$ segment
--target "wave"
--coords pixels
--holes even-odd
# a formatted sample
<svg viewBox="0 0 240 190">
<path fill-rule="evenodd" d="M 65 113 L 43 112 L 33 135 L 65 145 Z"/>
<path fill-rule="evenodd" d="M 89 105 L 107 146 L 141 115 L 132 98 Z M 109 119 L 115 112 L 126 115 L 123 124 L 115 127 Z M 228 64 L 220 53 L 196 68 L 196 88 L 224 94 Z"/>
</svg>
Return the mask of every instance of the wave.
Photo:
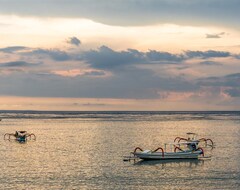
<svg viewBox="0 0 240 190">
<path fill-rule="evenodd" d="M 0 113 L 0 119 L 75 119 L 73 118 L 80 119 L 88 119 L 111 120 L 140 121 L 152 121 L 150 120 L 159 121 L 167 121 L 200 120 L 240 120 L 240 111 L 27 111 L 29 110 L 23 111 L 10 111 L 2 110 Z"/>
</svg>

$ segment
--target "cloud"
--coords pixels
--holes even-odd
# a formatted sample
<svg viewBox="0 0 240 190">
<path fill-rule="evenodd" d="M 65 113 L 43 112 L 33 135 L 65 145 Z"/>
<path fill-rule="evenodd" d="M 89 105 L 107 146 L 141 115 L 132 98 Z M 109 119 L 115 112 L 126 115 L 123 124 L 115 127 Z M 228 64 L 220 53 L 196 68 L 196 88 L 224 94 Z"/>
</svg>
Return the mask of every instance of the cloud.
<svg viewBox="0 0 240 190">
<path fill-rule="evenodd" d="M 93 98 L 115 98 L 124 99 L 128 98 L 133 99 L 152 99 L 159 98 L 161 90 L 176 91 L 193 91 L 196 87 L 192 82 L 180 77 L 170 76 L 157 76 L 153 70 L 138 68 L 134 66 L 130 66 L 124 70 L 118 70 L 111 75 L 102 75 L 104 71 L 97 71 L 91 70 L 82 72 L 80 76 L 78 71 L 65 72 L 63 69 L 62 72 L 48 74 L 45 68 L 38 71 L 25 72 L 11 73 L 11 75 L 0 75 L 0 87 L 2 95 L 28 96 L 37 97 L 70 97 Z M 72 75 L 67 78 L 66 75 Z M 42 75 L 43 71 L 45 75 Z M 10 90 L 14 88 L 14 91 Z"/>
<path fill-rule="evenodd" d="M 46 58 L 44 57 L 48 56 L 52 59 L 56 61 L 65 61 L 70 60 L 74 58 L 73 55 L 69 55 L 69 53 L 65 51 L 63 51 L 59 49 L 52 49 L 34 48 L 22 46 L 11 46 L 9 47 L 2 48 L 1 47 L 0 52 L 9 53 L 17 55 L 26 56 L 32 56 L 37 58 L 39 56 L 44 56 L 41 58 Z"/>
<path fill-rule="evenodd" d="M 239 87 L 240 81 L 240 73 L 236 73 L 232 74 L 218 77 L 210 77 L 199 79 L 199 84 L 202 86 L 214 86 L 231 87 Z"/>
<path fill-rule="evenodd" d="M 12 62 L 0 63 L 0 67 L 28 67 L 37 66 L 41 63 L 30 63 L 23 61 L 14 61 Z"/>
<path fill-rule="evenodd" d="M 98 50 L 93 50 L 87 51 L 83 53 L 83 59 L 87 61 L 92 67 L 96 68 L 100 68 L 104 69 L 114 68 L 125 65 L 142 62 L 144 58 L 142 57 L 142 53 L 141 53 L 136 50 L 132 50 L 117 52 L 105 46 L 101 46 Z"/>
<path fill-rule="evenodd" d="M 94 71 L 89 71 L 85 72 L 85 76 L 105 76 L 106 74 L 107 73 L 103 71 L 99 71 L 95 70 L 96 71 L 92 70 Z"/>
<path fill-rule="evenodd" d="M 183 62 L 191 59 L 198 58 L 206 60 L 199 63 L 201 65 L 222 65 L 215 61 L 207 60 L 213 58 L 218 58 L 233 57 L 238 58 L 237 55 L 233 55 L 229 52 L 225 51 L 217 51 L 213 50 L 203 51 L 194 51 L 188 50 L 180 54 L 174 54 L 167 52 L 163 52 L 155 50 L 150 50 L 146 52 L 142 52 L 134 49 L 130 49 L 123 51 L 115 51 L 107 46 L 103 46 L 98 49 L 86 51 L 81 54 L 81 59 L 87 62 L 91 67 L 105 69 L 117 69 L 122 68 L 126 66 L 133 65 L 148 64 L 146 65 L 157 64 L 185 64 Z"/>
<path fill-rule="evenodd" d="M 185 51 L 186 56 L 189 58 L 200 58 L 204 59 L 211 58 L 216 58 L 229 57 L 232 55 L 229 52 L 223 51 L 207 50 L 209 51 L 195 51 L 187 50 L 189 51 Z"/>
<path fill-rule="evenodd" d="M 80 61 L 76 59 L 76 55 L 72 55 L 70 51 L 66 51 L 71 60 L 71 64 L 54 64 L 48 65 L 48 61 L 53 58 L 47 54 L 42 54 L 44 58 L 44 64 L 38 68 L 28 69 L 28 72 L 22 72 L 18 71 L 0 75 L 0 95 L 13 96 L 42 97 L 57 97 L 80 98 L 95 98 L 99 99 L 103 98 L 120 99 L 134 99 L 135 101 L 152 100 L 156 99 L 160 102 L 170 102 L 171 106 L 179 102 L 182 104 L 194 102 L 194 104 L 202 105 L 206 104 L 210 107 L 219 103 L 223 103 L 226 101 L 236 100 L 239 96 L 240 73 L 228 75 L 224 75 L 220 77 L 209 77 L 197 79 L 188 74 L 182 75 L 178 68 L 187 66 L 187 68 L 194 70 L 194 65 L 187 59 L 192 59 L 187 56 L 184 51 L 182 54 L 174 54 L 153 50 L 143 52 L 133 49 L 129 49 L 122 51 L 117 51 L 105 46 L 95 50 L 79 51 L 79 55 L 83 59 Z M 20 69 L 14 66 L 24 67 L 30 66 L 29 63 L 39 60 L 37 58 L 21 53 L 22 56 L 28 57 L 31 62 L 9 63 L 4 64 L 9 68 L 0 69 L 2 74 L 5 69 Z M 80 107 L 100 107 L 103 105 L 93 105 L 90 101 L 90 105 L 79 104 Z M 214 65 L 217 63 L 204 60 L 199 64 Z M 162 63 L 163 60 L 171 60 L 167 65 Z M 90 52 L 93 57 L 88 54 L 89 58 L 83 56 Z M 175 61 L 177 65 L 168 64 Z M 83 63 L 88 60 L 88 65 Z M 109 105 L 102 108 L 106 109 Z M 208 73 L 204 73 L 208 77 Z M 39 54 L 33 54 L 34 56 Z M 25 68 L 21 69 L 25 71 Z"/>
<path fill-rule="evenodd" d="M 233 56 L 237 59 L 240 59 L 240 54 L 237 54 Z"/>
<path fill-rule="evenodd" d="M 219 63 L 214 61 L 204 61 L 199 63 L 201 65 L 215 66 L 218 66 L 223 65 Z"/>
<path fill-rule="evenodd" d="M 97 103 L 83 103 L 85 104 L 79 103 L 75 103 L 72 105 L 77 106 L 81 106 L 94 107 L 98 106 L 97 107 L 99 106 L 102 107 L 102 106 L 106 106 L 109 104 Z"/>
<path fill-rule="evenodd" d="M 206 38 L 221 38 L 224 34 L 225 36 L 225 32 L 221 32 L 221 33 L 210 34 L 206 34 Z"/>
<path fill-rule="evenodd" d="M 88 69 L 84 69 L 86 70 L 82 69 L 83 70 L 78 69 L 72 69 L 70 70 L 60 70 L 52 71 L 52 73 L 65 77 L 69 77 L 84 76 L 93 76 L 98 77 L 105 76 L 106 74 L 106 72 L 100 70 Z"/>
<path fill-rule="evenodd" d="M 125 51 L 115 51 L 110 48 L 106 46 L 102 46 L 97 50 L 91 50 L 87 51 L 82 54 L 82 59 L 86 61 L 93 67 L 96 68 L 108 69 L 112 69 L 135 64 L 135 65 L 140 64 L 176 64 L 184 60 L 185 59 L 183 55 L 173 54 L 166 52 L 161 52 L 154 50 L 150 50 L 147 52 L 141 52 L 137 50 L 133 49 L 129 49 Z"/>
<path fill-rule="evenodd" d="M 225 93 L 229 94 L 231 97 L 240 97 L 240 88 L 238 87 L 236 88 L 232 88 L 225 90 Z"/>
<path fill-rule="evenodd" d="M 29 55 L 35 56 L 40 55 L 46 56 L 45 55 L 50 57 L 51 58 L 56 61 L 65 61 L 70 60 L 72 59 L 70 55 L 67 52 L 56 49 L 43 49 L 39 48 L 39 49 L 32 50 L 24 54 Z"/>
<path fill-rule="evenodd" d="M 0 52 L 9 53 L 13 53 L 23 50 L 27 49 L 27 47 L 21 46 L 12 46 L 10 47 L 2 48 L 1 47 Z"/>
<path fill-rule="evenodd" d="M 162 98 L 166 93 L 170 101 L 185 101 L 185 99 L 191 99 L 195 95 L 197 98 L 202 99 L 222 93 L 227 95 L 237 97 L 240 80 L 240 74 L 225 75 L 218 77 L 208 77 L 197 79 L 195 73 L 198 68 L 207 68 L 201 65 L 221 65 L 218 61 L 225 57 L 236 58 L 230 52 L 210 50 L 206 51 L 193 51 L 189 50 L 181 53 L 173 53 L 155 50 L 149 50 L 145 52 L 136 49 L 116 50 L 110 48 L 106 46 L 101 46 L 100 48 L 87 50 L 75 49 L 75 51 L 58 49 L 28 48 L 23 51 L 15 51 L 14 54 L 6 55 L 12 60 L 17 56 L 30 61 L 19 61 L 5 62 L 1 63 L 1 68 L 0 83 L 1 95 L 56 97 L 104 98 L 133 99 L 155 99 Z M 71 64 L 52 64 L 54 59 L 55 62 L 68 61 Z M 198 58 L 202 59 L 198 65 L 190 63 L 196 63 L 194 58 Z M 32 66 L 38 66 L 43 61 L 45 63 L 36 69 Z M 210 75 L 206 70 L 205 76 Z M 23 72 L 16 70 L 21 68 Z M 207 93 L 210 88 L 211 94 Z M 201 93 L 203 88 L 205 93 Z M 25 72 L 27 66 L 29 69 Z M 186 72 L 180 69 L 186 69 Z"/>
<path fill-rule="evenodd" d="M 150 51 L 146 53 L 146 57 L 147 57 L 149 61 L 161 61 L 176 62 L 180 62 L 184 60 L 184 56 L 182 55 L 177 55 L 166 52 L 161 52 L 154 50 L 150 50 Z"/>
<path fill-rule="evenodd" d="M 82 43 L 81 42 L 77 37 L 70 37 L 67 41 L 67 43 L 77 46 L 78 46 Z"/>
<path fill-rule="evenodd" d="M 18 55 L 29 59 L 29 55 L 35 60 L 40 60 L 49 58 L 55 61 L 73 61 L 77 62 L 82 61 L 88 63 L 91 67 L 95 68 L 104 69 L 110 69 L 110 70 L 122 68 L 126 66 L 135 65 L 145 64 L 149 65 L 154 64 L 182 64 L 186 61 L 190 59 L 197 58 L 203 59 L 220 58 L 231 57 L 238 59 L 240 56 L 232 54 L 226 51 L 217 51 L 213 50 L 203 51 L 194 51 L 188 50 L 183 52 L 179 54 L 175 54 L 168 52 L 153 50 L 148 50 L 147 52 L 143 52 L 135 49 L 128 49 L 120 51 L 116 51 L 104 45 L 96 49 L 84 50 L 86 51 L 80 50 L 73 52 L 67 50 L 53 49 L 33 48 L 21 46 L 17 46 L 7 47 L 0 49 L 0 51 L 5 52 L 14 53 L 14 55 Z M 199 64 L 206 65 L 217 65 L 217 62 L 209 61 L 204 61 Z"/>
<path fill-rule="evenodd" d="M 133 0 L 129 1 L 125 0 L 106 0 L 102 1 L 96 0 L 71 0 L 71 3 L 67 0 L 45 0 L 39 1 L 21 0 L 21 2 L 18 0 L 0 0 L 0 11 L 2 14 L 27 15 L 34 16 L 57 17 L 71 17 L 86 18 L 107 24 L 118 25 L 147 25 L 161 22 L 168 23 L 194 24 L 205 23 L 209 23 L 211 24 L 220 22 L 228 25 L 230 24 L 235 27 L 240 25 L 238 19 L 240 17 L 239 8 L 240 4 L 239 0 L 194 0 L 190 1 L 182 0 Z M 27 10 L 26 7 L 32 7 Z"/>
</svg>

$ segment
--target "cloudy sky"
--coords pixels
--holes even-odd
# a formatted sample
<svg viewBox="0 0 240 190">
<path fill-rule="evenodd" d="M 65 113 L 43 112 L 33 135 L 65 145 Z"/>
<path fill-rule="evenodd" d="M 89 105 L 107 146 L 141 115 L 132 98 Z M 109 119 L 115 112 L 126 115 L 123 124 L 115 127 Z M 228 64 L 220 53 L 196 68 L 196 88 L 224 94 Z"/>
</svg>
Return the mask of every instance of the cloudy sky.
<svg viewBox="0 0 240 190">
<path fill-rule="evenodd" d="M 0 110 L 6 109 L 13 110 L 169 110 L 240 110 L 240 4 L 240 0 L 115 0 L 43 0 L 39 1 L 31 0 L 0 0 Z"/>
</svg>

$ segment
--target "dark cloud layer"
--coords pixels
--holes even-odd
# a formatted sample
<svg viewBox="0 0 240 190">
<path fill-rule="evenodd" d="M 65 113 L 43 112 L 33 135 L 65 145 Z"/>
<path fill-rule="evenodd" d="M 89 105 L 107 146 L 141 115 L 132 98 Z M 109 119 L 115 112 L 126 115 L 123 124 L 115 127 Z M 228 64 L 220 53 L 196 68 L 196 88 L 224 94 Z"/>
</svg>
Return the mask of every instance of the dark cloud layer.
<svg viewBox="0 0 240 190">
<path fill-rule="evenodd" d="M 74 17 L 91 19 L 99 22 L 116 25 L 142 25 L 158 23 L 164 23 L 197 24 L 201 23 L 230 25 L 234 27 L 239 27 L 239 21 L 240 13 L 239 9 L 240 5 L 240 0 L 193 0 L 189 1 L 183 0 L 103 0 L 105 1 L 97 0 L 44 0 L 40 1 L 24 0 L 0 0 L 0 12 L 3 14 L 10 14 L 38 16 L 55 17 Z"/>
<path fill-rule="evenodd" d="M 204 65 L 221 65 L 220 63 L 214 62 L 207 59 L 216 58 L 223 58 L 231 56 L 239 60 L 240 55 L 233 55 L 229 52 L 225 51 L 217 51 L 213 50 L 203 51 L 192 51 L 188 50 L 180 54 L 174 54 L 167 52 L 160 51 L 154 50 L 150 50 L 146 52 L 142 52 L 135 49 L 129 49 L 121 51 L 116 51 L 106 46 L 102 46 L 97 49 L 92 49 L 84 51 L 80 51 L 72 53 L 70 52 L 57 49 L 41 49 L 43 48 L 35 49 L 27 47 L 16 46 L 14 47 L 7 47 L 0 49 L 4 53 L 14 53 L 21 56 L 29 56 L 35 59 L 45 59 L 46 56 L 52 59 L 52 60 L 61 62 L 64 61 L 83 61 L 89 64 L 91 67 L 99 69 L 110 69 L 108 70 L 120 69 L 126 66 L 136 65 L 143 64 L 180 64 L 187 60 L 196 58 L 206 60 L 199 63 L 199 64 Z M 23 49 L 26 51 L 21 52 Z"/>
<path fill-rule="evenodd" d="M 0 76 L 0 86 L 2 95 L 30 96 L 37 97 L 73 97 L 96 98 L 118 98 L 123 99 L 127 98 L 138 99 L 150 99 L 159 98 L 159 91 L 164 90 L 177 91 L 181 92 L 186 91 L 191 91 L 197 88 L 193 83 L 182 78 L 176 77 L 163 77 L 154 75 L 153 71 L 145 69 L 140 69 L 132 67 L 124 72 L 119 72 L 113 76 L 106 78 L 94 78 L 86 76 L 68 78 L 53 74 L 44 75 L 39 75 L 33 72 L 21 73 L 10 77 L 4 75 Z"/>
<path fill-rule="evenodd" d="M 1 95 L 56 97 L 73 97 L 96 98 L 115 98 L 150 99 L 161 98 L 161 92 L 174 92 L 181 93 L 190 92 L 190 94 L 200 91 L 203 88 L 216 89 L 214 88 L 223 89 L 225 93 L 232 97 L 239 97 L 240 73 L 218 77 L 210 77 L 191 80 L 189 76 L 182 75 L 178 73 L 178 69 L 186 68 L 193 69 L 191 64 L 186 64 L 186 61 L 190 61 L 195 58 L 200 59 L 199 64 L 207 66 L 223 66 L 219 63 L 211 60 L 214 58 L 223 58 L 227 57 L 238 58 L 229 52 L 209 50 L 207 51 L 186 51 L 180 54 L 175 54 L 155 50 L 151 50 L 144 52 L 134 49 L 129 49 L 121 51 L 117 51 L 105 46 L 101 46 L 100 48 L 83 51 L 76 48 L 75 51 L 65 51 L 57 49 L 38 49 L 23 47 L 24 51 L 20 48 L 10 47 L 2 48 L 2 54 L 11 52 L 15 54 L 7 55 L 11 57 L 15 55 L 21 60 L 16 61 L 0 63 L 1 70 L 0 83 Z M 53 62 L 71 61 L 71 65 L 63 63 L 49 66 L 48 62 L 50 58 Z M 75 70 L 80 73 L 73 76 L 68 75 L 67 71 Z M 169 72 L 167 68 L 171 68 L 174 72 Z M 32 66 L 40 66 L 37 70 Z M 152 67 L 157 67 L 157 73 Z M 81 70 L 83 64 L 85 69 Z M 32 60 L 28 62 L 22 60 Z M 39 63 L 44 61 L 44 65 Z M 88 66 L 86 69 L 86 62 Z"/>
<path fill-rule="evenodd" d="M 124 51 L 117 52 L 106 46 L 102 46 L 97 50 L 92 50 L 82 53 L 82 60 L 84 60 L 92 66 L 90 67 L 106 69 L 111 69 L 119 67 L 123 67 L 124 65 L 141 64 L 177 64 L 181 63 L 186 60 L 196 58 L 204 59 L 217 58 L 221 58 L 233 56 L 230 52 L 209 50 L 207 51 L 186 51 L 181 54 L 172 54 L 168 52 L 163 52 L 154 50 L 150 50 L 147 52 L 141 52 L 137 50 L 131 49 Z M 219 63 L 211 61 L 204 61 L 199 64 L 206 65 L 220 65 Z"/>
</svg>

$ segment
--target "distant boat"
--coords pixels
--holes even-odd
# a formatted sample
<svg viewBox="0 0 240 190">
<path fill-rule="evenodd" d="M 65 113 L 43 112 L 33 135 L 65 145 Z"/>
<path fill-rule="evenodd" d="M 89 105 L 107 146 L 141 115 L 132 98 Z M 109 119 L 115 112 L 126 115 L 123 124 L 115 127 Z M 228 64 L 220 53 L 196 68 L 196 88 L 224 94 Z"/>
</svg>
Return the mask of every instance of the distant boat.
<svg viewBox="0 0 240 190">
<path fill-rule="evenodd" d="M 19 142 L 26 142 L 28 140 L 36 140 L 36 136 L 32 133 L 27 133 L 27 131 L 17 131 L 14 133 L 6 133 L 4 136 L 4 140 L 15 140 Z"/>
</svg>

